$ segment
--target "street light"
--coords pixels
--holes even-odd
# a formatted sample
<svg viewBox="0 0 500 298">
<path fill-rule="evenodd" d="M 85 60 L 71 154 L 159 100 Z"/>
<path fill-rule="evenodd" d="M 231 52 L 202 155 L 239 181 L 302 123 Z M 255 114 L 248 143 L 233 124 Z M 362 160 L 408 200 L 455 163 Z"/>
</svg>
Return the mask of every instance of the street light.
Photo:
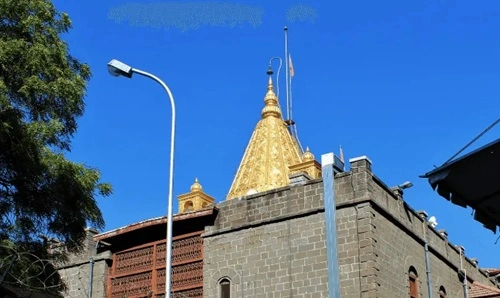
<svg viewBox="0 0 500 298">
<path fill-rule="evenodd" d="M 407 189 L 412 187 L 413 185 L 413 183 L 409 181 L 407 181 L 397 186 L 401 189 Z"/>
<path fill-rule="evenodd" d="M 111 75 L 116 77 L 121 76 L 131 78 L 134 73 L 150 78 L 160 84 L 166 92 L 170 101 L 172 112 L 171 135 L 170 163 L 169 176 L 169 189 L 168 194 L 167 217 L 167 229 L 166 252 L 166 285 L 165 283 L 166 298 L 171 298 L 171 286 L 172 238 L 172 227 L 173 219 L 172 221 L 173 197 L 173 181 L 174 159 L 175 133 L 175 122 L 176 124 L 175 115 L 175 105 L 174 98 L 169 88 L 162 80 L 150 73 L 137 69 L 131 67 L 117 60 L 113 59 L 108 64 L 108 70 Z"/>
</svg>

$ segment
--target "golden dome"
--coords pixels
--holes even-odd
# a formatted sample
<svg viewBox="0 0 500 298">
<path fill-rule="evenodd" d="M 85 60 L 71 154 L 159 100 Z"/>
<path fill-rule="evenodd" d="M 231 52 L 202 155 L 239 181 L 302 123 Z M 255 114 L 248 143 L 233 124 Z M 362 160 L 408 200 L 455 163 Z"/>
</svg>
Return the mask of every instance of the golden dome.
<svg viewBox="0 0 500 298">
<path fill-rule="evenodd" d="M 309 147 L 307 147 L 306 150 L 302 156 L 302 161 L 304 162 L 308 161 L 315 160 L 315 156 L 311 153 Z"/>
<path fill-rule="evenodd" d="M 197 178 L 195 178 L 195 182 L 193 184 L 190 189 L 192 193 L 193 192 L 197 192 L 202 191 L 202 187 L 200 183 L 199 183 Z"/>
</svg>

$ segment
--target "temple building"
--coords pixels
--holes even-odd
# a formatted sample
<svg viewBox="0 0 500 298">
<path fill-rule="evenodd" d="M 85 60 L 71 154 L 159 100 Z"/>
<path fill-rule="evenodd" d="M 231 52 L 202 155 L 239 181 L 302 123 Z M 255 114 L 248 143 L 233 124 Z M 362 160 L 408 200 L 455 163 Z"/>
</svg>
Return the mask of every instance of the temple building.
<svg viewBox="0 0 500 298">
<path fill-rule="evenodd" d="M 251 137 L 226 198 L 219 201 L 204 192 L 200 181 L 196 178 L 189 192 L 178 196 L 179 211 L 173 218 L 173 256 L 172 285 L 173 297 L 219 297 L 223 298 L 244 297 L 328 297 L 327 245 L 322 167 L 309 147 L 303 152 L 284 118 L 270 77 L 260 118 Z M 403 190 L 399 187 L 389 187 L 374 174 L 372 161 L 365 156 L 348 159 L 347 168 L 334 176 L 340 289 L 341 298 L 378 297 L 500 297 L 497 281 L 491 271 L 480 269 L 478 261 L 466 256 L 464 248 L 450 243 L 445 230 L 437 230 L 424 211 L 416 211 L 405 202 Z M 165 245 L 166 217 L 145 220 L 119 229 L 100 233 L 89 230 L 88 249 L 58 268 L 68 286 L 66 297 L 122 298 L 127 297 L 165 297 Z"/>
</svg>

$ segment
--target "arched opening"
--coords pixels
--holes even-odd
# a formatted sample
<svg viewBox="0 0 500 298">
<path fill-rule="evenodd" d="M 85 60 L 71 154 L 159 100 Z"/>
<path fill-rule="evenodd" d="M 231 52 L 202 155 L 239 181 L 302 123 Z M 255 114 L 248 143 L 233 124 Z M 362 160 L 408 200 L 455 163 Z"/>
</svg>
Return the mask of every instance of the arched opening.
<svg viewBox="0 0 500 298">
<path fill-rule="evenodd" d="M 418 274 L 416 270 L 412 265 L 409 269 L 408 273 L 409 289 L 410 298 L 417 298 L 419 295 L 418 276 Z"/>
<path fill-rule="evenodd" d="M 208 203 L 207 202 L 203 202 L 202 207 L 203 208 L 207 207 L 208 205 Z"/>
<path fill-rule="evenodd" d="M 446 291 L 444 287 L 445 286 L 440 286 L 439 291 L 439 296 L 440 298 L 444 298 L 448 297 L 446 295 Z"/>
<path fill-rule="evenodd" d="M 220 298 L 230 298 L 230 283 L 229 279 L 225 278 L 219 282 L 220 292 Z"/>
<path fill-rule="evenodd" d="M 194 207 L 193 202 L 191 201 L 187 201 L 186 203 L 185 201 L 184 207 L 184 211 L 186 212 L 193 211 Z"/>
</svg>

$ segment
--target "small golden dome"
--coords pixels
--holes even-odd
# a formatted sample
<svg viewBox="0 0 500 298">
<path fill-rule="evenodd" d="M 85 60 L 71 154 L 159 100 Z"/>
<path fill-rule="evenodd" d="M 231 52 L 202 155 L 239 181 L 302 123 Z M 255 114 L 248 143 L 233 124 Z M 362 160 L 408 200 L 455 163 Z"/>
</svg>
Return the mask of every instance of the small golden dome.
<svg viewBox="0 0 500 298">
<path fill-rule="evenodd" d="M 190 189 L 192 193 L 193 192 L 197 192 L 202 191 L 202 187 L 200 183 L 199 183 L 197 178 L 195 178 L 195 182 L 193 184 Z"/>
<path fill-rule="evenodd" d="M 303 162 L 310 161 L 315 159 L 315 157 L 310 151 L 309 147 L 306 147 L 306 151 L 304 153 L 302 157 Z"/>
</svg>

